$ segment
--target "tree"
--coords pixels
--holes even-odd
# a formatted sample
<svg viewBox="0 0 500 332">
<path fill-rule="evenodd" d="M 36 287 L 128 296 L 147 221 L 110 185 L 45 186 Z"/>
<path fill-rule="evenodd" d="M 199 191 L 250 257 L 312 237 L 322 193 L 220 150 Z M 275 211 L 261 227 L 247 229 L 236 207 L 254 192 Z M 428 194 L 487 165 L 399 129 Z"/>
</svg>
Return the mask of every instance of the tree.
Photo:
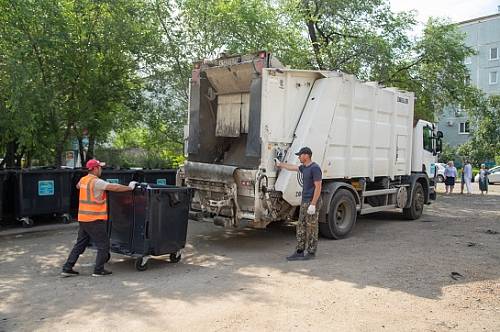
<svg viewBox="0 0 500 332">
<path fill-rule="evenodd" d="M 484 97 L 485 99 L 484 105 L 475 109 L 469 113 L 469 117 L 472 123 L 471 130 L 471 139 L 466 143 L 459 147 L 458 153 L 462 155 L 468 156 L 477 164 L 494 160 L 498 156 L 500 156 L 500 96 L 496 95 L 493 95 L 488 98 Z"/>
<path fill-rule="evenodd" d="M 8 153 L 29 154 L 46 161 L 48 156 L 56 165 L 60 165 L 62 152 L 71 136 L 75 135 L 81 139 L 83 129 L 89 132 L 90 154 L 96 141 L 104 140 L 111 129 L 118 128 L 127 120 L 133 119 L 134 112 L 141 103 L 142 80 L 139 76 L 140 66 L 148 61 L 147 55 L 152 54 L 157 40 L 157 30 L 152 20 L 152 9 L 147 1 L 98 1 L 84 0 L 76 2 L 67 0 L 54 1 L 43 0 L 39 1 L 1 1 L 0 6 L 0 21 L 2 36 L 0 55 L 6 62 L 0 70 L 3 101 L 2 106 L 2 116 L 13 120 L 1 123 L 7 128 L 0 138 L 0 143 L 14 148 L 6 149 Z"/>
</svg>

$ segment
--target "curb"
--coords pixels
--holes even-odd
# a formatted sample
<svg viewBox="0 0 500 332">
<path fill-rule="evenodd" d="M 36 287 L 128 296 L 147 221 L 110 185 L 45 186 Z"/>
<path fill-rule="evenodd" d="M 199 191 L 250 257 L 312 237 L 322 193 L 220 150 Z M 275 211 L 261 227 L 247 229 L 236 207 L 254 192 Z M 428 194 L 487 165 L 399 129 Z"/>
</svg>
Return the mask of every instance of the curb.
<svg viewBox="0 0 500 332">
<path fill-rule="evenodd" d="M 22 228 L 22 227 L 4 230 L 0 230 L 0 237 L 23 235 L 42 232 L 55 231 L 74 228 L 78 227 L 78 222 L 73 222 L 68 224 L 56 224 L 36 226 L 29 228 Z"/>
</svg>

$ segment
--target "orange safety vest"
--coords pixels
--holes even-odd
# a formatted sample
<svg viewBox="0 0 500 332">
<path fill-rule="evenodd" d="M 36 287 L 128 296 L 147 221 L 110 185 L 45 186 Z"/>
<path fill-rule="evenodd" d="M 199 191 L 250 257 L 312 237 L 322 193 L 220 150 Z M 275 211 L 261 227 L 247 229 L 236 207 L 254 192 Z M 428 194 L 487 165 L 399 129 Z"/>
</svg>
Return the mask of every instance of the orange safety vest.
<svg viewBox="0 0 500 332">
<path fill-rule="evenodd" d="M 90 174 L 80 179 L 80 185 L 79 200 L 78 221 L 81 222 L 90 222 L 98 220 L 108 220 L 107 207 L 106 192 L 103 193 L 102 199 L 97 199 L 94 194 L 94 187 L 95 183 L 98 178 L 97 176 Z"/>
</svg>

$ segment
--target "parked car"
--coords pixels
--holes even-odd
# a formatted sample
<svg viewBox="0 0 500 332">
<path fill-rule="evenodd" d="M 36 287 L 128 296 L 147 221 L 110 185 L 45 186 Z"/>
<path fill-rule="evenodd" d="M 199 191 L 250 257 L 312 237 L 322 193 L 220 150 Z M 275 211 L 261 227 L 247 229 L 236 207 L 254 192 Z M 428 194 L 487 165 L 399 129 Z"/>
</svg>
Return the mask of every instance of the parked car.
<svg viewBox="0 0 500 332">
<path fill-rule="evenodd" d="M 438 182 L 444 182 L 444 173 L 446 165 L 445 163 L 435 163 L 435 165 L 437 168 L 437 178 Z"/>
<path fill-rule="evenodd" d="M 489 184 L 500 183 L 500 164 L 499 166 L 491 167 L 493 168 L 489 169 L 490 174 L 488 176 Z M 479 180 L 479 174 L 475 176 L 475 182 L 478 182 Z"/>
</svg>

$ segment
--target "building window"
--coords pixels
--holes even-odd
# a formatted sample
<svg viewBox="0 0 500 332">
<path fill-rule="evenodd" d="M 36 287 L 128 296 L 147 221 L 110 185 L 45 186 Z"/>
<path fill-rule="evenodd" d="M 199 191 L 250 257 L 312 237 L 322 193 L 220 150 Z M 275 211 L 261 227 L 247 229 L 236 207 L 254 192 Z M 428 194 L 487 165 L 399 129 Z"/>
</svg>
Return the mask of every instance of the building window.
<svg viewBox="0 0 500 332">
<path fill-rule="evenodd" d="M 465 122 L 460 122 L 459 125 L 459 134 L 469 134 L 469 122 L 467 121 Z"/>
<path fill-rule="evenodd" d="M 490 72 L 489 75 L 489 83 L 490 85 L 497 84 L 498 82 L 498 72 L 494 71 L 496 72 Z"/>
<path fill-rule="evenodd" d="M 496 47 L 492 48 L 490 48 L 490 60 L 498 60 L 498 48 Z"/>
</svg>

